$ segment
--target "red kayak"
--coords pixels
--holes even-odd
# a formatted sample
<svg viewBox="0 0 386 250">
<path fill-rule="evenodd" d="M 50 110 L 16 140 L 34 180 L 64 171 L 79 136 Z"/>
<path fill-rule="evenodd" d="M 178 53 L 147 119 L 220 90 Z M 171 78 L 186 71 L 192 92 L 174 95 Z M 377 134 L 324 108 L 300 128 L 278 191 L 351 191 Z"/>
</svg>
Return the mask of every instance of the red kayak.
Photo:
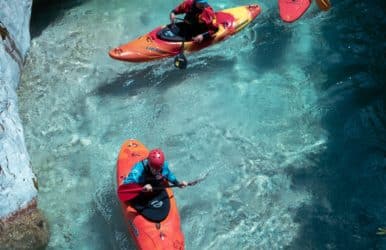
<svg viewBox="0 0 386 250">
<path fill-rule="evenodd" d="M 299 19 L 307 10 L 311 4 L 311 0 L 278 0 L 279 10 L 280 16 L 283 21 L 288 22 L 293 22 Z"/>
<path fill-rule="evenodd" d="M 233 35 L 238 32 L 255 19 L 260 14 L 261 8 L 255 4 L 226 9 L 218 12 L 216 12 L 216 20 L 219 25 L 219 29 L 218 30 L 211 39 L 200 43 L 196 43 L 192 41 L 184 41 L 184 38 L 178 35 L 178 23 L 159 27 L 144 35 L 136 39 L 109 51 L 110 57 L 119 60 L 133 62 L 142 62 L 161 59 L 178 55 L 181 51 L 190 52 L 197 51 L 209 46 L 217 43 Z"/>
<path fill-rule="evenodd" d="M 138 249 L 145 250 L 184 250 L 184 236 L 181 229 L 179 213 L 177 208 L 176 201 L 171 188 L 165 188 L 150 196 L 145 195 L 139 196 L 129 201 L 120 201 L 121 206 L 128 229 Z M 136 163 L 147 158 L 149 151 L 139 140 L 129 139 L 123 143 L 118 156 L 117 165 L 117 182 L 118 188 L 123 184 L 123 180 L 128 174 Z"/>
</svg>

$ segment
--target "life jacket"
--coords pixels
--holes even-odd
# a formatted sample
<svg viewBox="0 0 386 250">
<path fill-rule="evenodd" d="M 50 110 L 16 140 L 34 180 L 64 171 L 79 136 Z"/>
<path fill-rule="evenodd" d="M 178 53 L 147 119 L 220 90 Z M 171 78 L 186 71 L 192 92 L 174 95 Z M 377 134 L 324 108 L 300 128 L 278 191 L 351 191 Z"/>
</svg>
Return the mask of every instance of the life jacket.
<svg viewBox="0 0 386 250">
<path fill-rule="evenodd" d="M 167 181 L 165 177 L 162 176 L 162 178 L 163 179 L 157 180 L 155 177 L 152 173 L 148 164 L 148 162 L 141 161 L 142 165 L 143 165 L 144 171 L 145 182 L 146 184 L 150 184 L 154 187 L 160 187 L 164 186 L 166 181 Z M 162 171 L 161 174 L 162 175 Z"/>
<path fill-rule="evenodd" d="M 199 21 L 199 16 L 203 11 L 206 8 L 210 6 L 206 3 L 205 2 L 205 7 L 202 9 L 196 7 L 195 4 L 193 4 L 189 11 L 185 14 L 184 21 L 191 25 L 195 26 L 200 24 Z"/>
</svg>

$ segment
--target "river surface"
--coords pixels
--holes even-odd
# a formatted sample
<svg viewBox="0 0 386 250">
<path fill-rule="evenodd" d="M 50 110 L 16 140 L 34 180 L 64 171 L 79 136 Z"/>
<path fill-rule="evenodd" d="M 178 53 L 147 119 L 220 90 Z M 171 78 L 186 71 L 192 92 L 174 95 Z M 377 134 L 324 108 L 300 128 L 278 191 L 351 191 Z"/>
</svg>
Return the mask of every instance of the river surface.
<svg viewBox="0 0 386 250">
<path fill-rule="evenodd" d="M 209 173 L 205 181 L 193 187 L 175 190 L 187 250 L 206 249 L 386 249 L 386 237 L 376 234 L 379 227 L 386 227 L 386 141 L 385 32 L 386 22 L 384 1 L 333 1 L 333 8 L 328 12 L 320 12 L 314 3 L 300 20 L 291 24 L 283 23 L 279 18 L 276 1 L 261 2 L 262 12 L 255 21 L 237 35 L 220 44 L 187 56 L 190 64 L 186 70 L 175 70 L 171 59 L 141 64 L 118 62 L 108 57 L 107 50 L 137 37 L 168 21 L 168 13 L 179 1 L 132 0 L 128 1 L 77 0 L 34 6 L 31 24 L 32 42 L 19 89 L 20 110 L 33 169 L 39 179 L 39 205 L 49 220 L 51 236 L 48 249 L 134 249 L 116 197 L 115 168 L 120 145 L 128 138 L 137 138 L 150 148 L 162 147 L 176 176 L 181 180 L 192 180 Z M 228 1 L 210 1 L 215 10 L 252 3 L 232 0 Z"/>
</svg>

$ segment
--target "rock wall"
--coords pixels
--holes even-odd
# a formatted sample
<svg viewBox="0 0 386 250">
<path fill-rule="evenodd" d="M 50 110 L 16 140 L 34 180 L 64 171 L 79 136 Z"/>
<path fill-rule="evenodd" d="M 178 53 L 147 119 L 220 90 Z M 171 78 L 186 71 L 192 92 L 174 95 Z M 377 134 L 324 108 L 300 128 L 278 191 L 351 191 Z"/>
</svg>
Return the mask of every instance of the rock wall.
<svg viewBox="0 0 386 250">
<path fill-rule="evenodd" d="M 0 249 L 33 249 L 43 247 L 48 242 L 48 232 L 45 220 L 36 207 L 37 185 L 37 180 L 32 170 L 24 139 L 23 128 L 18 113 L 16 90 L 20 81 L 20 76 L 23 68 L 24 60 L 30 44 L 29 22 L 30 20 L 32 0 L 0 0 L 0 202 Z"/>
</svg>

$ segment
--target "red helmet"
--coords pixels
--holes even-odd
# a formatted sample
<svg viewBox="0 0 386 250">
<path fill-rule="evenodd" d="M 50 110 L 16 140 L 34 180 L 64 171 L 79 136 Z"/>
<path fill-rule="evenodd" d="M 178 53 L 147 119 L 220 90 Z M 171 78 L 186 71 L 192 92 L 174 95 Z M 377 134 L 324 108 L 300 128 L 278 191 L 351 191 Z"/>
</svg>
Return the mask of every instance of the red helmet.
<svg viewBox="0 0 386 250">
<path fill-rule="evenodd" d="M 155 169 L 160 170 L 164 163 L 165 159 L 165 157 L 163 151 L 160 149 L 154 149 L 150 151 L 148 157 L 148 162 L 150 166 L 151 167 Z"/>
</svg>

